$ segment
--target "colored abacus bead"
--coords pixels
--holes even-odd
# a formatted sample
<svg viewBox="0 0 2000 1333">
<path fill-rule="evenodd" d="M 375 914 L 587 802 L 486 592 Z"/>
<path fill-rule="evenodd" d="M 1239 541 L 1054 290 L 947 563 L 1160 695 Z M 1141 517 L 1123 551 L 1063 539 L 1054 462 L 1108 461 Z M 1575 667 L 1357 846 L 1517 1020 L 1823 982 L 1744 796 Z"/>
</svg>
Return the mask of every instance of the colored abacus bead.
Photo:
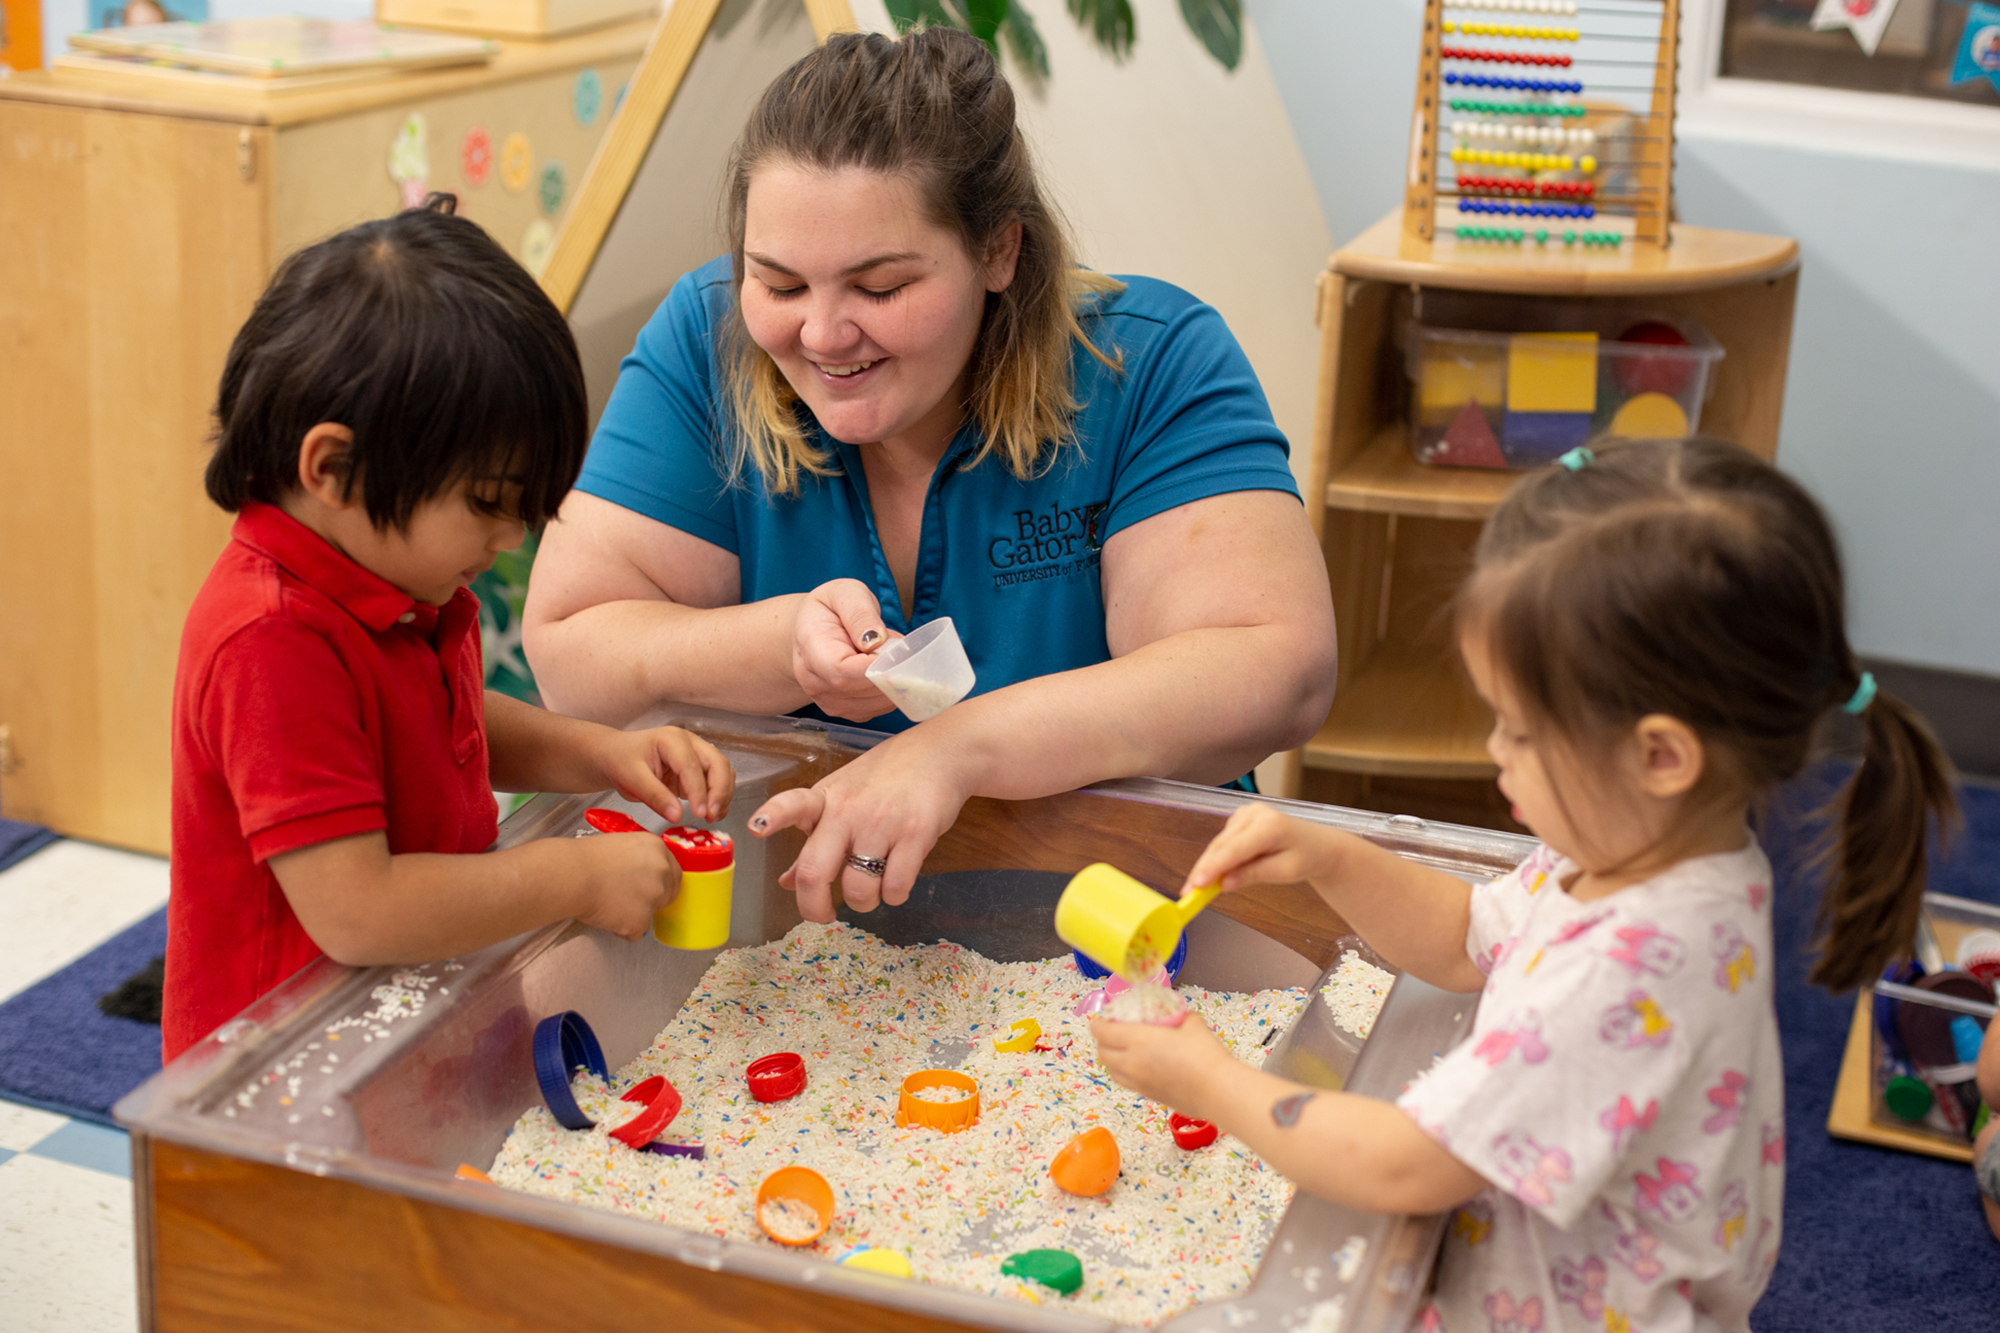
<svg viewBox="0 0 2000 1333">
<path fill-rule="evenodd" d="M 1577 240 L 1577 233 L 1573 230 L 1566 230 L 1563 234 L 1563 238 L 1565 245 L 1572 246 L 1576 244 Z"/>
<path fill-rule="evenodd" d="M 1536 231 L 1535 236 L 1537 243 L 1545 246 L 1549 238 L 1549 233 L 1546 228 L 1541 228 Z"/>
</svg>

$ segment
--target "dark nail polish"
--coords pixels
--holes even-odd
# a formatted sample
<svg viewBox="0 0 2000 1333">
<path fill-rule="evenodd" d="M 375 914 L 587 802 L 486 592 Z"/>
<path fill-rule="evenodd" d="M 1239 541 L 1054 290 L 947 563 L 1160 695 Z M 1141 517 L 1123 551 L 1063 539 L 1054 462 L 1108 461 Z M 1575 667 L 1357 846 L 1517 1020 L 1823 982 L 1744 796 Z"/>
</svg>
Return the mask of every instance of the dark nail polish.
<svg viewBox="0 0 2000 1333">
<path fill-rule="evenodd" d="M 861 644 L 865 647 L 872 645 L 881 636 L 879 631 L 871 630 L 864 633 L 861 637 Z"/>
</svg>

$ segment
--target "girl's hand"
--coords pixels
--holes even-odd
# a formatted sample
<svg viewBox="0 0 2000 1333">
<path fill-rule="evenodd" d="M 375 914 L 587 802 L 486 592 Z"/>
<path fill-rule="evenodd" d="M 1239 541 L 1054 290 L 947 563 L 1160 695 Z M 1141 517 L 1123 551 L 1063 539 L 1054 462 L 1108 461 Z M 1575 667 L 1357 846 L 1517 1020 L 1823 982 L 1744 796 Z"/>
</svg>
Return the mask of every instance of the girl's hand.
<svg viewBox="0 0 2000 1333">
<path fill-rule="evenodd" d="M 925 733 L 928 724 L 880 743 L 809 788 L 796 788 L 776 794 L 753 814 L 747 827 L 760 839 L 783 828 L 797 828 L 810 834 L 802 851 L 778 881 L 797 895 L 799 908 L 806 921 L 834 921 L 832 890 L 837 881 L 847 906 L 866 913 L 882 903 L 899 905 L 906 901 L 922 865 L 938 838 L 953 825 L 968 794 L 963 774 Z M 879 876 L 849 864 L 849 856 L 883 860 L 884 871 Z"/>
<path fill-rule="evenodd" d="M 1090 1019 L 1090 1030 L 1097 1043 L 1098 1058 L 1117 1084 L 1192 1117 L 1210 1119 L 1204 1112 L 1209 1092 L 1229 1078 L 1239 1063 L 1197 1015 L 1189 1014 L 1179 1025 L 1172 1027 L 1115 1021 L 1101 1016 Z"/>
<path fill-rule="evenodd" d="M 631 941 L 640 940 L 651 930 L 654 913 L 671 902 L 678 892 L 680 873 L 678 865 L 657 833 L 601 834 L 574 841 L 575 853 L 583 862 L 583 909 L 575 913 L 578 920 Z"/>
<path fill-rule="evenodd" d="M 875 653 L 894 636 L 883 625 L 879 601 L 863 582 L 853 579 L 839 579 L 823 584 L 807 593 L 794 615 L 791 664 L 795 678 L 812 702 L 829 715 L 860 723 L 890 711 L 895 705 L 864 675 Z"/>
<path fill-rule="evenodd" d="M 683 815 L 682 800 L 697 818 L 712 823 L 726 816 L 733 795 L 734 773 L 727 759 L 713 745 L 678 727 L 661 727 L 633 733 L 604 729 L 593 737 L 593 759 L 602 780 L 627 799 L 643 803 L 671 822 L 678 823 Z"/>
<path fill-rule="evenodd" d="M 1337 831 L 1316 827 L 1280 814 L 1272 807 L 1255 803 L 1238 809 L 1199 857 L 1183 885 L 1182 896 L 1198 887 L 1219 883 L 1226 892 L 1258 883 L 1293 883 L 1313 880 L 1331 868 L 1341 834 Z"/>
</svg>

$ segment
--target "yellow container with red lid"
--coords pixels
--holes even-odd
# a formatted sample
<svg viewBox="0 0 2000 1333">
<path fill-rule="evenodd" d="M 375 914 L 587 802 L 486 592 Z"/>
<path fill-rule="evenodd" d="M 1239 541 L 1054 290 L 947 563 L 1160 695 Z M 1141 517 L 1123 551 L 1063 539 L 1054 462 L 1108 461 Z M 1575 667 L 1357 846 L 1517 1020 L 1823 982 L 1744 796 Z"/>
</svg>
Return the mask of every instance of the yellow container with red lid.
<svg viewBox="0 0 2000 1333">
<path fill-rule="evenodd" d="M 665 830 L 661 837 L 681 869 L 680 888 L 673 901 L 653 915 L 653 935 L 662 944 L 683 950 L 704 950 L 722 947 L 729 939 L 733 896 L 734 846 L 729 834 L 716 830 L 678 826 Z"/>
</svg>

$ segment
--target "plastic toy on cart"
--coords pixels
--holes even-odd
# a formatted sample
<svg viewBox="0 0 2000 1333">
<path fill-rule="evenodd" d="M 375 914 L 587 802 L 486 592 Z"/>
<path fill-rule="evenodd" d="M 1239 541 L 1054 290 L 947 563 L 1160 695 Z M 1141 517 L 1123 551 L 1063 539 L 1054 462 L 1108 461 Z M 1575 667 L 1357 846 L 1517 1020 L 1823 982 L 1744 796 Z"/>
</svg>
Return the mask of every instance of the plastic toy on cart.
<svg viewBox="0 0 2000 1333">
<path fill-rule="evenodd" d="M 1914 959 L 1886 969 L 1883 980 L 1859 997 L 1827 1122 L 1835 1136 L 1962 1161 L 1971 1161 L 1971 1140 L 1989 1113 L 1979 1100 L 1972 1073 L 1985 1030 L 1996 1011 L 1995 981 L 2000 978 L 2000 907 L 1934 893 L 1925 895 Z"/>
<path fill-rule="evenodd" d="M 1647 438 L 1683 438 L 1696 432 L 1715 366 L 1725 351 L 1695 323 L 1643 311 L 1570 306 L 1544 300 L 1508 305 L 1489 299 L 1452 300 L 1426 293 L 1424 319 L 1412 318 L 1404 331 L 1410 388 L 1409 441 L 1414 457 L 1429 465 L 1524 470 L 1548 465 L 1570 449 L 1601 435 Z M 1458 319 L 1471 327 L 1448 327 L 1432 320 Z M 1522 331 L 1505 327 L 1519 321 L 1536 326 Z"/>
<path fill-rule="evenodd" d="M 542 1096 L 528 1048 L 536 1019 L 572 1011 L 590 1016 L 612 1074 L 645 1049 L 699 981 L 708 957 L 560 924 L 438 964 L 353 970 L 315 963 L 124 1100 L 118 1112 L 140 1141 L 330 1176 L 369 1197 L 468 1211 L 568 1238 L 881 1307 L 885 1329 L 924 1319 L 985 1328 L 1107 1330 L 1113 1325 L 1058 1297 L 1036 1308 L 921 1281 L 899 1282 L 764 1238 L 737 1242 L 485 1185 L 454 1172 L 487 1163 L 521 1110 Z M 1417 1302 L 1445 1219 L 1360 1214 L 1299 1194 L 1276 1224 L 1254 1278 L 1236 1297 L 1177 1313 L 1159 1327 L 1178 1333 L 1243 1326 L 1287 1327 L 1341 1299 L 1337 1329 L 1401 1328 Z M 1367 1044 L 1339 1030 L 1317 992 L 1331 976 L 1273 938 L 1209 911 L 1189 922 L 1186 984 L 1222 990 L 1310 983 L 1312 999 L 1270 1047 L 1267 1067 L 1310 1084 L 1387 1098 L 1470 1027 L 1476 997 L 1443 994 L 1408 976 L 1396 982 Z M 882 912 L 855 920 L 862 929 L 903 930 L 1024 958 L 1062 953 L 1050 922 L 1066 874 L 1004 870 L 955 872 L 922 880 L 896 921 Z M 796 782 L 878 739 L 842 728 L 674 708 L 644 720 L 700 726 L 744 773 L 732 833 L 766 790 Z M 1520 859 L 1527 841 L 1501 834 L 1303 805 L 1300 815 L 1479 877 Z M 791 895 L 774 884 L 786 861 L 739 835 L 740 916 L 747 943 L 784 933 Z M 1207 820 L 1226 816 L 1246 798 L 1185 784 L 1136 781 L 1100 787 L 1091 799 L 1132 800 L 1135 810 L 1181 809 Z M 499 845 L 575 835 L 596 799 L 545 794 L 524 806 L 504 824 Z M 555 1065 L 596 1067 L 576 1032 L 564 1052 L 557 1023 Z M 654 1106 L 666 1092 L 641 1085 L 627 1090 Z M 322 1064 L 331 1034 L 347 1059 Z M 616 1107 L 621 1124 L 644 1110 L 637 1102 Z"/>
<path fill-rule="evenodd" d="M 1951 1145 L 1968 1147 L 1985 1115 L 1972 1075 L 1986 1027 L 1997 1011 L 1994 979 L 2000 976 L 2000 909 L 1940 895 L 1927 895 L 1918 957 L 1892 966 L 1872 991 L 1871 1118 L 1876 1124 L 1924 1133 Z"/>
</svg>

